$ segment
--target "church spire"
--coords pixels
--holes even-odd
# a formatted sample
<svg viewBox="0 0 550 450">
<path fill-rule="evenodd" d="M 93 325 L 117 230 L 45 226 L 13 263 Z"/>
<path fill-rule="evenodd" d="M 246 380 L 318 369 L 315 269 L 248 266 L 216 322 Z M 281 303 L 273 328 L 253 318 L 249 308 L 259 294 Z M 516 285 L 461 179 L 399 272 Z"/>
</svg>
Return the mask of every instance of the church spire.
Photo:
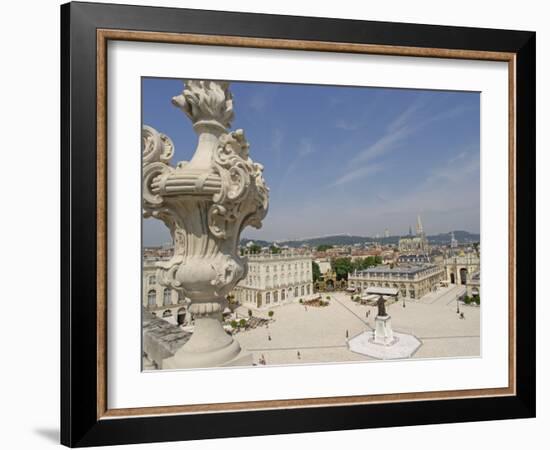
<svg viewBox="0 0 550 450">
<path fill-rule="evenodd" d="M 418 236 L 422 236 L 424 232 L 422 222 L 419 214 L 417 217 L 416 231 L 416 235 Z"/>
</svg>

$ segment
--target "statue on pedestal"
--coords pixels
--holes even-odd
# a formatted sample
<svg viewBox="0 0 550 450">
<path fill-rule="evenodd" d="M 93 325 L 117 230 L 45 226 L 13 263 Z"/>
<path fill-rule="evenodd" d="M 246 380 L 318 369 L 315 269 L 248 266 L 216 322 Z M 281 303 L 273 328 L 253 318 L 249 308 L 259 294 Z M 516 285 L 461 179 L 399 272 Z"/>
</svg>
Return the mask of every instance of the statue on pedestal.
<svg viewBox="0 0 550 450">
<path fill-rule="evenodd" d="M 387 316 L 386 308 L 385 306 L 385 302 L 386 302 L 382 295 L 380 295 L 378 301 L 377 299 L 377 303 L 378 311 L 377 316 Z"/>
<path fill-rule="evenodd" d="M 391 345 L 395 342 L 392 329 L 391 322 L 391 317 L 387 313 L 385 304 L 386 302 L 381 294 L 377 302 L 378 312 L 375 318 L 375 323 L 374 342 L 378 344 Z"/>
<path fill-rule="evenodd" d="M 250 160 L 248 143 L 242 130 L 228 131 L 234 116 L 232 96 L 227 82 L 185 80 L 182 94 L 173 98 L 172 103 L 179 108 L 189 117 L 198 136 L 198 145 L 191 160 L 179 162 L 176 166 L 170 164 L 174 149 L 172 141 L 165 135 L 147 126 L 143 126 L 143 217 L 154 217 L 163 221 L 169 229 L 174 243 L 174 253 L 170 261 L 158 263 L 157 277 L 161 284 L 176 290 L 192 301 L 189 310 L 196 321 L 192 338 L 171 357 L 163 362 L 163 368 L 209 367 L 230 364 L 251 364 L 251 355 L 244 355 L 239 345 L 221 326 L 222 313 L 226 305 L 226 297 L 240 280 L 247 275 L 247 260 L 239 255 L 238 246 L 242 230 L 249 225 L 260 228 L 268 209 L 268 189 L 262 176 L 263 166 Z"/>
</svg>

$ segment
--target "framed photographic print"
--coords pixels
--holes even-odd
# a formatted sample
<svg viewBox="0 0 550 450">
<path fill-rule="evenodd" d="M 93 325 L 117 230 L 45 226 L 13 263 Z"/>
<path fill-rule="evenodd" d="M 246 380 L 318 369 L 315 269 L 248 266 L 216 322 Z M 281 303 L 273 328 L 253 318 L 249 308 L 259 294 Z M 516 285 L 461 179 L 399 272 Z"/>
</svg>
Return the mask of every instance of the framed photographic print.
<svg viewBox="0 0 550 450">
<path fill-rule="evenodd" d="M 533 253 L 535 248 L 535 33 L 529 32 L 85 3 L 62 5 L 62 206 L 62 443 L 70 447 L 533 417 L 535 413 L 535 278 Z"/>
</svg>

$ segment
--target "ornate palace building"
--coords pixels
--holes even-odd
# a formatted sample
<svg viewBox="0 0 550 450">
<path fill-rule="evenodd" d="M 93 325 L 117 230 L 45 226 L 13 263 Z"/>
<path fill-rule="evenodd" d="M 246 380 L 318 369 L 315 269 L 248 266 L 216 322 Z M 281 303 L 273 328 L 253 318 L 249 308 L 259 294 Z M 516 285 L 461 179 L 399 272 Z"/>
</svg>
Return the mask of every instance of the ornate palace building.
<svg viewBox="0 0 550 450">
<path fill-rule="evenodd" d="M 440 282 L 445 279 L 445 272 L 443 267 L 433 264 L 400 264 L 395 266 L 389 265 L 382 265 L 359 271 L 348 274 L 348 284 L 350 288 L 354 288 L 363 291 L 370 287 L 381 287 L 398 289 L 400 297 L 407 297 L 413 299 L 418 299 L 435 290 L 440 286 Z"/>
<path fill-rule="evenodd" d="M 400 239 L 398 244 L 400 252 L 412 252 L 416 253 L 423 252 L 427 252 L 429 249 L 428 242 L 425 235 L 423 228 L 422 222 L 420 216 L 417 216 L 416 234 L 413 238 L 411 229 L 408 236 Z"/>
<path fill-rule="evenodd" d="M 248 255 L 248 275 L 238 283 L 233 292 L 234 297 L 241 305 L 255 309 L 264 309 L 290 302 L 309 299 L 313 297 L 312 254 L 297 254 L 291 250 L 275 254 L 266 253 L 264 254 Z"/>
</svg>

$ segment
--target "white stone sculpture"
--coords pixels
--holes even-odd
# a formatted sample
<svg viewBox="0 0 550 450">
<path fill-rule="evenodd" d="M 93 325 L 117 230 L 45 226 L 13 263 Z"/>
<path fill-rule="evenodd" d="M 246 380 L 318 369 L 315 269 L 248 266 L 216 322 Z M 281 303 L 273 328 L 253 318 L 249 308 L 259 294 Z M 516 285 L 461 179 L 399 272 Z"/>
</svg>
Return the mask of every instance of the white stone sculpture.
<svg viewBox="0 0 550 450">
<path fill-rule="evenodd" d="M 249 159 L 249 145 L 242 130 L 228 132 L 233 116 L 233 101 L 228 82 L 185 80 L 182 93 L 172 99 L 172 103 L 183 111 L 189 117 L 198 136 L 198 144 L 194 155 L 190 161 L 179 162 L 175 167 L 170 164 L 174 149 L 172 141 L 166 136 L 147 126 L 143 127 L 143 217 L 154 217 L 163 221 L 169 229 L 174 242 L 174 255 L 168 262 L 160 263 L 157 275 L 161 284 L 177 290 L 191 301 L 190 311 L 194 318 L 195 327 L 192 338 L 171 358 L 163 361 L 162 368 L 189 368 L 252 363 L 251 355 L 243 353 L 238 343 L 221 326 L 222 313 L 226 305 L 226 297 L 234 287 L 247 274 L 247 260 L 239 256 L 238 247 L 241 231 L 249 225 L 259 228 L 268 208 L 268 190 L 262 177 L 263 167 Z"/>
<path fill-rule="evenodd" d="M 378 344 L 387 345 L 393 345 L 395 342 L 392 328 L 391 323 L 391 317 L 388 315 L 384 316 L 378 316 L 375 318 L 375 322 L 374 343 Z"/>
</svg>

